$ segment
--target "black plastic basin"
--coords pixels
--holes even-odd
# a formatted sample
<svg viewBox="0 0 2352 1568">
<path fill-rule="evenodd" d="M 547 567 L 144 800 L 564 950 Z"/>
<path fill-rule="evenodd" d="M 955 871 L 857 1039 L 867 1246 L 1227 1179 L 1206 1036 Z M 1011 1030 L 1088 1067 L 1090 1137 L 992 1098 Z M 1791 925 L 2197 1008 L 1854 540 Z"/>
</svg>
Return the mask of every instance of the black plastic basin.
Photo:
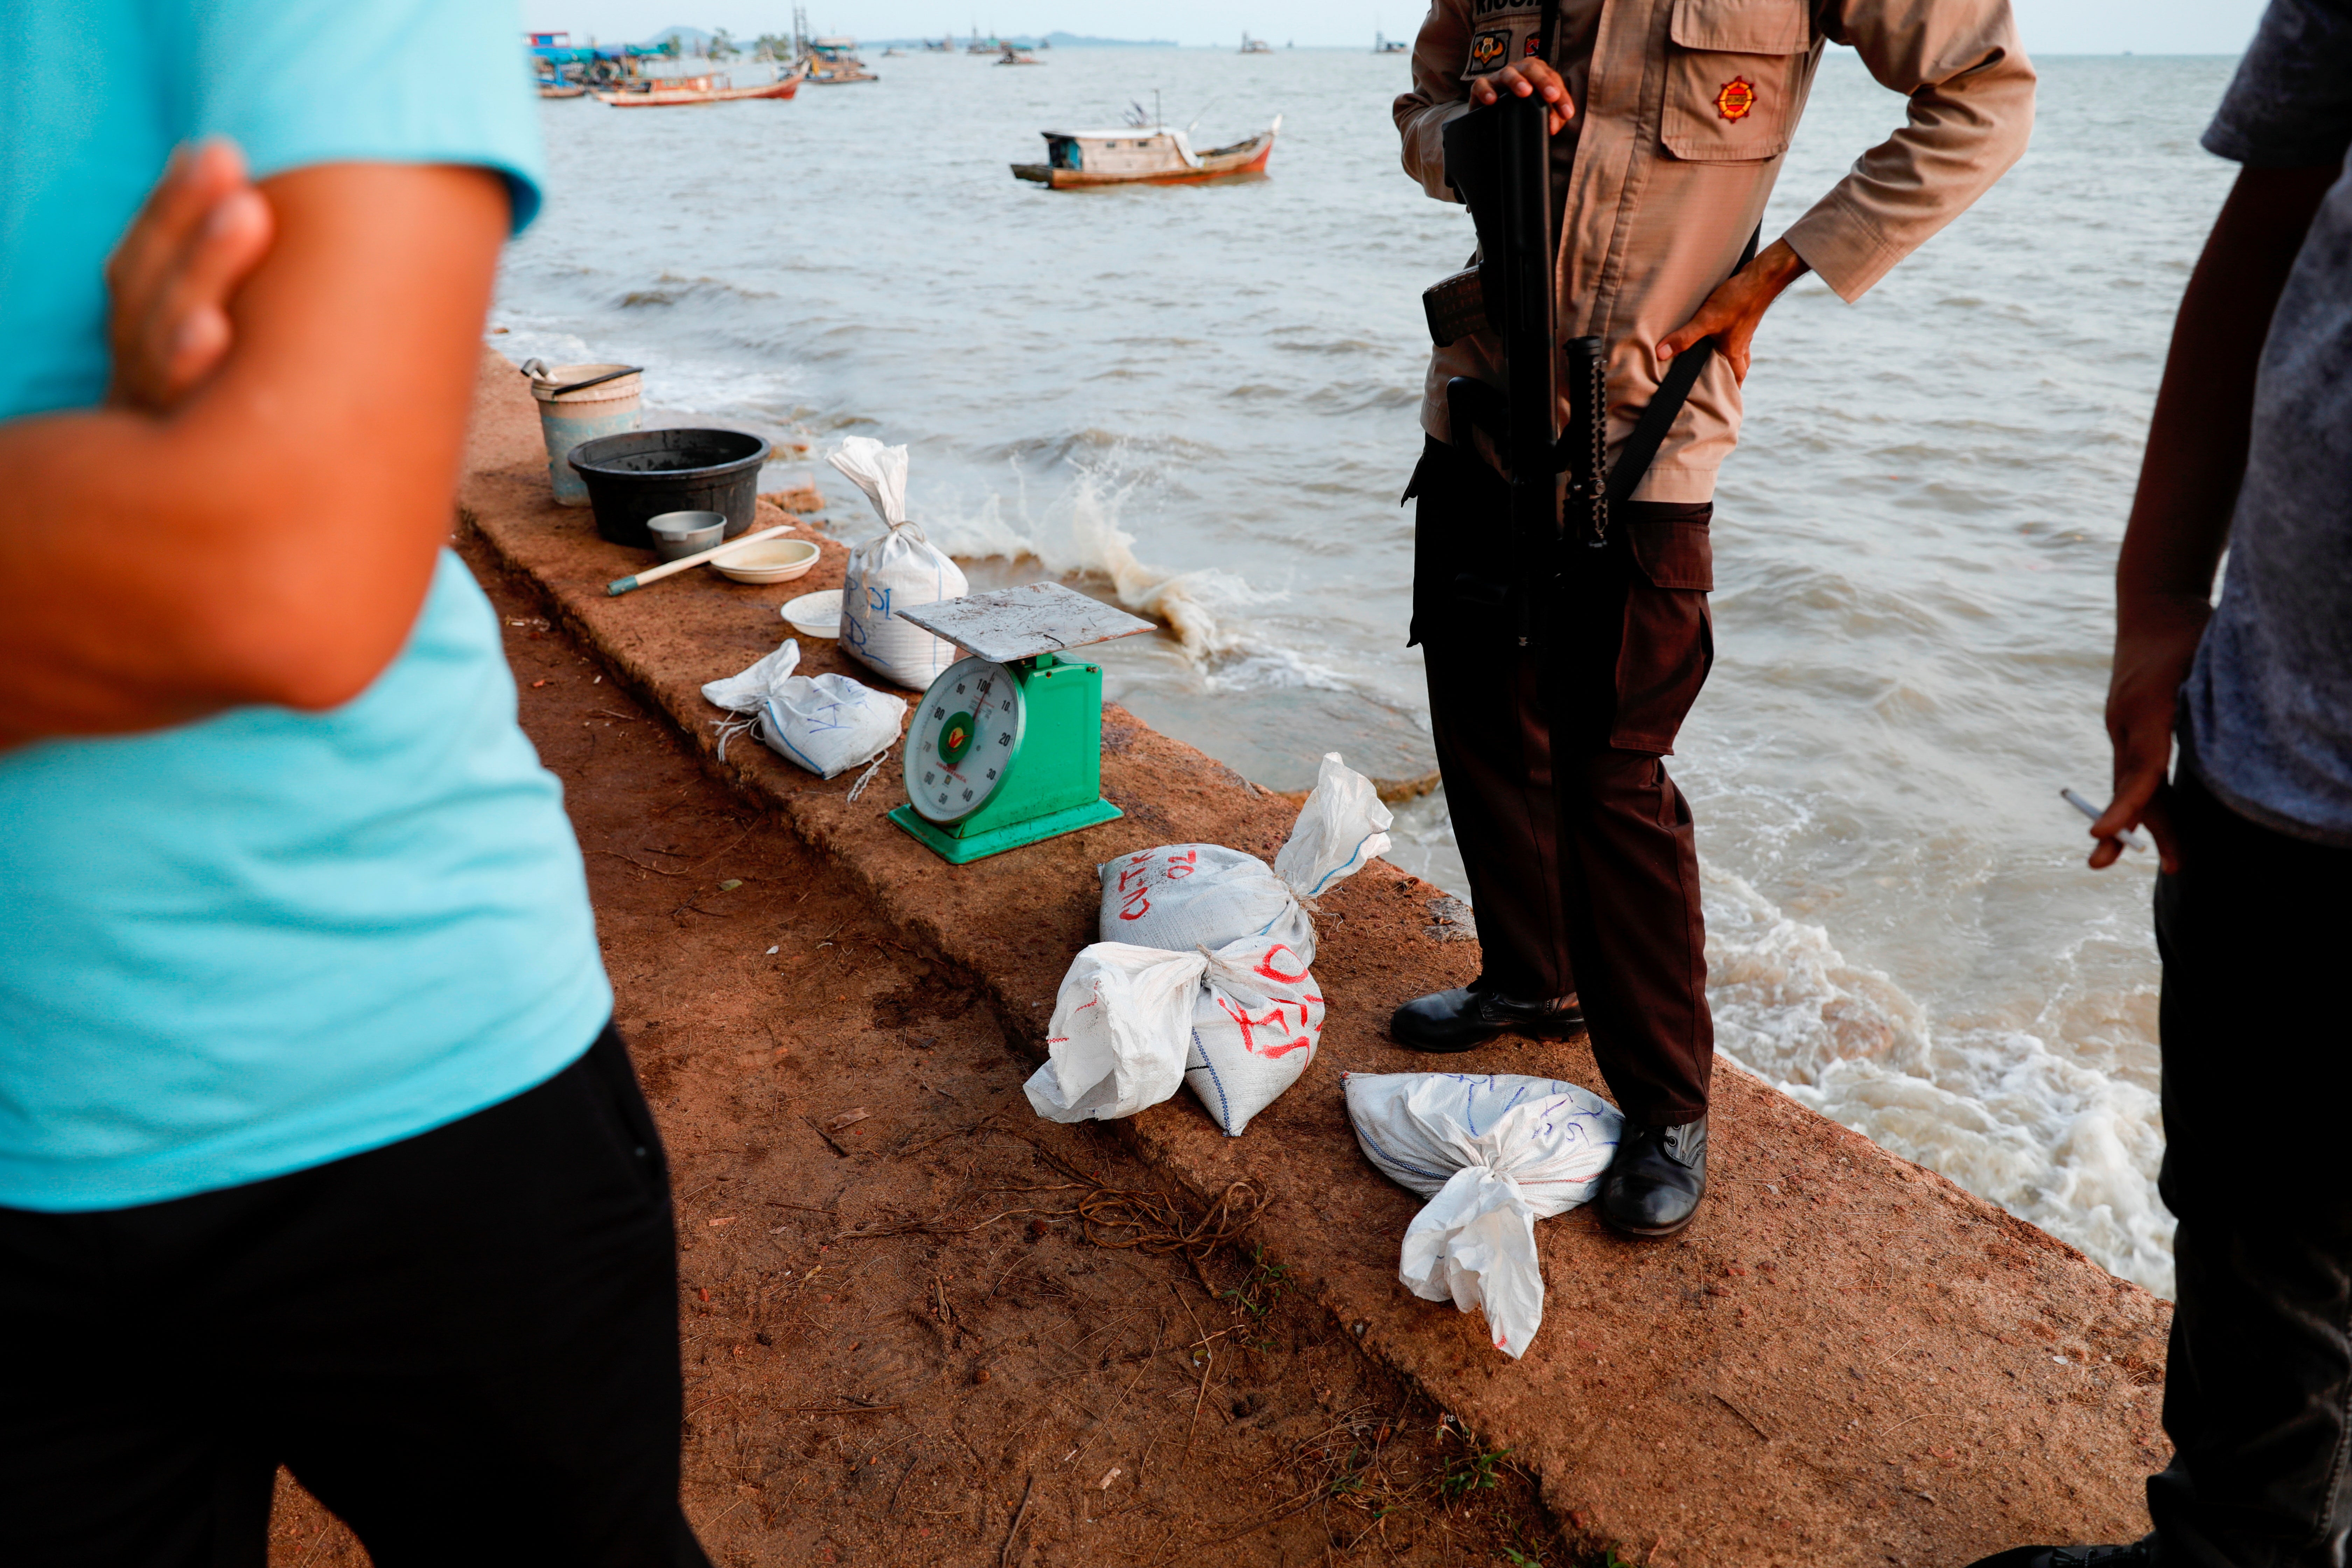
<svg viewBox="0 0 2352 1568">
<path fill-rule="evenodd" d="M 750 528 L 754 518 L 759 472 L 772 453 L 771 442 L 750 433 L 711 428 L 670 428 L 625 433 L 585 441 L 573 448 L 567 459 L 586 484 L 599 536 L 615 543 L 651 550 L 653 543 L 646 520 L 667 512 L 694 510 L 722 512 L 727 520 L 723 537 L 734 538 Z"/>
</svg>

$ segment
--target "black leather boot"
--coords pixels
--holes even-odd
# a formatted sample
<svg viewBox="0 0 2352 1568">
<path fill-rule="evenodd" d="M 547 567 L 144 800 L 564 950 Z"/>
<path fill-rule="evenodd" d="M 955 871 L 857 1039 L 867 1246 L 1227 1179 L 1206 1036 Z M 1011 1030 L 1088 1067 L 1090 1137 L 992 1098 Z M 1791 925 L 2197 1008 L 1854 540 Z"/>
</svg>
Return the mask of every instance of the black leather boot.
<svg viewBox="0 0 2352 1568">
<path fill-rule="evenodd" d="M 1625 1127 L 1612 1164 L 1603 1175 L 1597 1203 L 1603 1221 L 1623 1233 L 1644 1237 L 1663 1237 L 1677 1233 L 1691 1222 L 1706 1189 L 1706 1119 L 1703 1117 L 1693 1122 L 1668 1128 Z"/>
<path fill-rule="evenodd" d="M 1468 987 L 1451 989 L 1416 998 L 1396 1010 L 1389 1025 L 1392 1041 L 1406 1048 L 1427 1053 L 1457 1053 L 1473 1049 L 1508 1031 L 1538 1037 L 1561 1037 L 1581 1029 L 1585 1019 L 1575 996 L 1535 1001 L 1519 1001 L 1478 982 Z"/>
<path fill-rule="evenodd" d="M 2156 1562 L 2150 1537 L 2131 1544 L 2116 1546 L 2019 1546 L 1977 1561 L 1969 1568 L 2150 1568 Z"/>
</svg>

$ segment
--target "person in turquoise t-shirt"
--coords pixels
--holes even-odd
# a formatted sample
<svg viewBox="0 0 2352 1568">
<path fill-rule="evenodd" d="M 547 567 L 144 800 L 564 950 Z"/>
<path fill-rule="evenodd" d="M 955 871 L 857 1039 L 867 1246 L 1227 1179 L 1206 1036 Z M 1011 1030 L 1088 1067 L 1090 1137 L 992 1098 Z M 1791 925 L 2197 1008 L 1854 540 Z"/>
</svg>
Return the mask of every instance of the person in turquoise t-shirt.
<svg viewBox="0 0 2352 1568">
<path fill-rule="evenodd" d="M 446 542 L 497 252 L 538 205 L 536 129 L 512 16 L 470 0 L 21 0 L 0 15 L 12 80 L 0 103 L 0 1561 L 15 1563 L 260 1563 L 280 1463 L 354 1527 L 377 1563 L 706 1563 L 678 1506 L 679 1381 L 673 1226 L 663 1151 L 611 1016 L 580 857 L 553 781 L 522 736 L 493 614 Z"/>
</svg>

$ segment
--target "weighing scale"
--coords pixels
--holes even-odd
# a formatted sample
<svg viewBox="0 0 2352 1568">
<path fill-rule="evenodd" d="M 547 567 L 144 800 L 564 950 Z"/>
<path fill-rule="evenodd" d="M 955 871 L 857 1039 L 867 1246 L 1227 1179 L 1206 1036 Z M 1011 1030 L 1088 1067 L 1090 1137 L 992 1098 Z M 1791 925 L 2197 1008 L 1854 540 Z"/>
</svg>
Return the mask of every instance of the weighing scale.
<svg viewBox="0 0 2352 1568">
<path fill-rule="evenodd" d="M 903 759 L 908 802 L 887 815 L 951 864 L 961 864 L 1120 817 L 1122 810 L 1100 797 L 1102 667 L 1067 659 L 1070 650 L 1154 629 L 1153 625 L 1058 584 L 1038 584 L 902 609 L 893 614 L 969 653 L 933 681 L 908 731 Z"/>
</svg>

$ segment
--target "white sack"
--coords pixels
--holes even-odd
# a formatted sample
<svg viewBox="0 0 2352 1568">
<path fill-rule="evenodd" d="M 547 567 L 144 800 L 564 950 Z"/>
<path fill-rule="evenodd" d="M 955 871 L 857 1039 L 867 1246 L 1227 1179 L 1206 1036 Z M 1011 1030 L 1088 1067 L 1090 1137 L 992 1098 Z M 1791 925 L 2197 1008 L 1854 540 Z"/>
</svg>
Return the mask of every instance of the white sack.
<svg viewBox="0 0 2352 1568">
<path fill-rule="evenodd" d="M 1391 842 L 1386 831 L 1394 819 L 1370 779 L 1346 767 L 1337 752 L 1324 754 L 1319 766 L 1318 782 L 1303 805 L 1293 829 L 1275 862 L 1274 872 L 1302 899 L 1316 898 L 1387 851 Z"/>
<path fill-rule="evenodd" d="M 1285 942 L 1258 939 L 1228 944 L 1208 958 L 1192 1010 L 1184 1080 L 1220 1128 L 1231 1136 L 1241 1136 L 1251 1120 L 1297 1080 L 1315 1058 L 1326 1011 L 1320 988 L 1303 960 Z"/>
<path fill-rule="evenodd" d="M 1391 816 L 1369 780 L 1347 768 L 1335 752 L 1324 755 L 1318 778 L 1273 868 L 1241 851 L 1206 843 L 1164 846 L 1121 858 L 1097 868 L 1102 890 L 1097 924 L 1099 939 L 1179 951 L 1218 948 L 1244 938 L 1264 938 L 1286 945 L 1308 966 L 1316 957 L 1315 928 L 1299 901 L 1326 891 L 1389 848 Z"/>
<path fill-rule="evenodd" d="M 870 437 L 848 437 L 829 460 L 865 491 L 887 526 L 886 532 L 850 550 L 843 593 L 841 643 L 847 652 L 900 686 L 921 690 L 960 657 L 953 645 L 900 619 L 897 612 L 966 595 L 969 581 L 950 557 L 930 544 L 920 529 L 907 521 L 905 504 L 908 462 L 906 447 L 887 447 Z"/>
<path fill-rule="evenodd" d="M 787 637 L 779 647 L 737 675 L 705 684 L 700 689 L 707 701 L 738 713 L 755 713 L 793 677 L 801 655 L 795 639 Z"/>
<path fill-rule="evenodd" d="M 908 520 L 905 502 L 908 485 L 908 458 L 907 446 L 888 447 L 870 437 L 845 437 L 838 448 L 828 457 L 832 465 L 853 480 L 865 492 L 887 526 L 894 528 Z"/>
<path fill-rule="evenodd" d="M 907 706 L 904 700 L 874 690 L 845 676 L 830 673 L 811 679 L 793 674 L 800 656 L 795 639 L 791 639 L 737 676 L 704 685 L 703 695 L 716 705 L 747 715 L 763 743 L 799 765 L 829 780 L 888 751 L 898 738 Z M 722 726 L 720 755 L 723 761 L 725 742 L 744 725 Z"/>
<path fill-rule="evenodd" d="M 1171 1097 L 1183 1078 L 1194 999 L 1207 960 L 1198 952 L 1179 953 L 1108 942 L 1082 949 L 1061 984 L 1048 1033 L 1049 1059 L 1027 1081 L 1024 1089 L 1039 1116 L 1060 1122 L 1124 1118 Z"/>
<path fill-rule="evenodd" d="M 1541 1322 L 1544 1288 L 1534 1241 L 1533 1222 L 1587 1202 L 1614 1155 L 1622 1117 L 1594 1094 L 1567 1082 L 1516 1075 L 1348 1074 L 1343 1086 L 1351 1123 L 1367 1158 L 1389 1178 L 1431 1200 L 1408 1226 L 1401 1253 L 1400 1278 L 1418 1297 L 1483 1310 L 1496 1347 L 1515 1359 L 1524 1354 Z"/>
<path fill-rule="evenodd" d="M 1115 942 L 1093 944 L 1081 952 L 1063 981 L 1048 1036 L 1049 1058 L 1024 1088 L 1036 1113 L 1059 1122 L 1124 1118 L 1171 1098 L 1181 1082 L 1190 1086 L 1220 1128 L 1234 1136 L 1301 1076 L 1316 1052 L 1325 1012 L 1319 987 L 1295 953 L 1283 944 L 1261 940 L 1236 943 L 1216 952 L 1179 953 Z"/>
</svg>

